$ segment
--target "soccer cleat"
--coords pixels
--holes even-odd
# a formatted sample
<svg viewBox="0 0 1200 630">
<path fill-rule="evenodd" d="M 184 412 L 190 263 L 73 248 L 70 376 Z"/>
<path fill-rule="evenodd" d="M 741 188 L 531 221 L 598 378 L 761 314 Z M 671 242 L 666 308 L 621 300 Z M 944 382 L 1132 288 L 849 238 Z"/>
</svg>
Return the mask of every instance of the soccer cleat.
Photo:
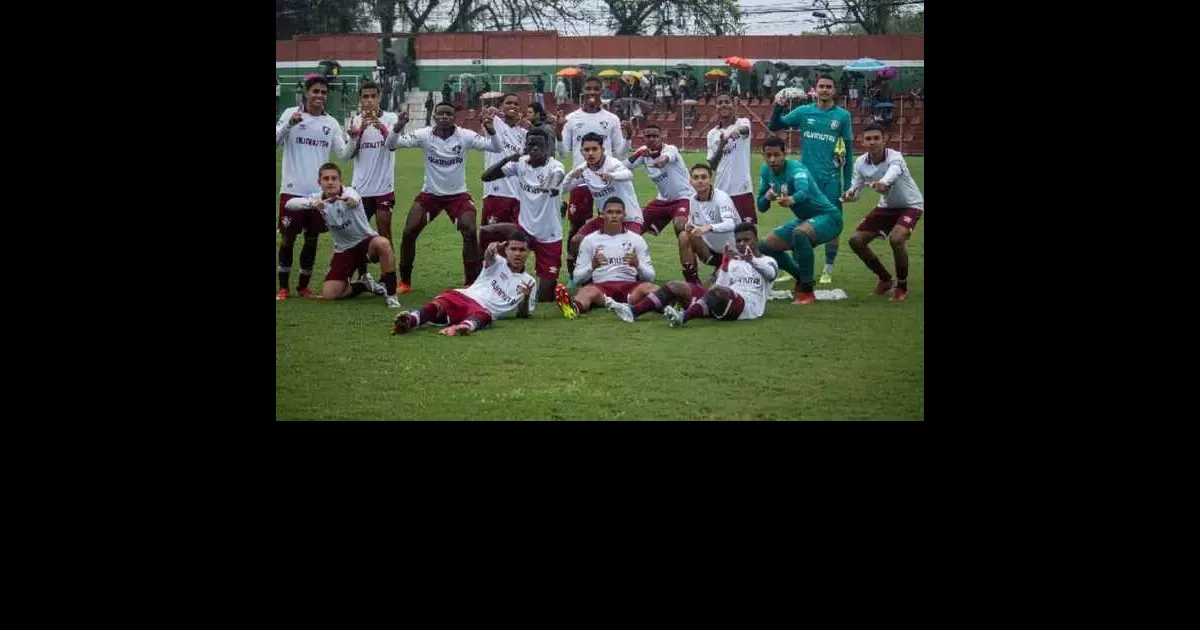
<svg viewBox="0 0 1200 630">
<path fill-rule="evenodd" d="M 392 335 L 408 333 L 407 332 L 414 327 L 415 319 L 409 311 L 401 311 L 394 319 L 392 330 Z"/>
<path fill-rule="evenodd" d="M 397 285 L 397 294 L 404 294 L 408 293 L 412 291 L 412 286 L 405 282 L 399 282 Z"/>
<path fill-rule="evenodd" d="M 565 318 L 570 319 L 575 319 L 578 315 L 575 309 L 571 304 L 570 294 L 566 287 L 559 282 L 555 287 L 555 301 L 562 311 Z"/>
<path fill-rule="evenodd" d="M 907 297 L 907 293 L 906 289 L 899 288 L 897 287 L 893 292 L 890 301 L 895 302 L 905 301 Z"/>
<path fill-rule="evenodd" d="M 289 292 L 288 288 L 282 288 L 278 290 L 276 298 L 277 301 L 283 301 L 289 299 Z"/>
<path fill-rule="evenodd" d="M 670 327 L 675 328 L 684 326 L 683 314 L 681 310 L 673 306 L 667 305 L 669 306 L 664 307 L 663 314 Z"/>
<path fill-rule="evenodd" d="M 828 272 L 823 272 L 819 280 L 819 284 L 832 284 L 832 275 Z"/>
<path fill-rule="evenodd" d="M 310 288 L 306 287 L 300 288 L 297 292 L 299 296 L 306 298 L 313 298 L 314 295 Z"/>
<path fill-rule="evenodd" d="M 610 297 L 606 297 L 605 304 L 606 308 L 614 313 L 620 319 L 626 323 L 633 323 L 635 320 L 631 307 L 627 304 L 621 303 L 616 301 Z"/>
<path fill-rule="evenodd" d="M 461 323 L 443 328 L 440 332 L 440 334 L 448 336 L 468 336 L 471 332 L 471 326 L 465 322 L 461 322 Z"/>
<path fill-rule="evenodd" d="M 888 293 L 888 291 L 892 289 L 893 285 L 893 279 L 889 279 L 887 280 L 880 280 L 873 291 L 875 295 L 884 295 Z"/>
<path fill-rule="evenodd" d="M 388 308 L 400 308 L 401 304 L 397 296 L 387 296 L 386 301 Z"/>
<path fill-rule="evenodd" d="M 816 299 L 814 293 L 801 291 L 794 294 L 795 298 L 793 302 L 794 305 L 806 305 L 814 303 Z"/>
<path fill-rule="evenodd" d="M 361 276 L 360 279 L 368 288 L 373 293 L 379 296 L 383 296 L 386 295 L 386 288 L 382 283 L 378 282 L 368 273 Z"/>
</svg>

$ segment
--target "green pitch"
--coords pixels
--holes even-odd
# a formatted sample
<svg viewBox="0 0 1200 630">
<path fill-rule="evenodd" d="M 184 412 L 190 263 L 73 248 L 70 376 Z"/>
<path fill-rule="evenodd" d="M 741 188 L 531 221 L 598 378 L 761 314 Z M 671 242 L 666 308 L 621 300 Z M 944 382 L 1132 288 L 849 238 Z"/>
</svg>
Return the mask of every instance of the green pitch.
<svg viewBox="0 0 1200 630">
<path fill-rule="evenodd" d="M 857 420 L 924 419 L 923 367 L 924 217 L 909 242 L 910 272 L 908 301 L 896 304 L 870 293 L 877 280 L 848 246 L 855 224 L 877 203 L 877 194 L 867 189 L 858 203 L 845 204 L 845 224 L 832 287 L 844 289 L 851 298 L 799 307 L 783 301 L 770 301 L 763 319 L 749 322 L 690 321 L 683 329 L 670 329 L 660 314 L 647 314 L 630 326 L 602 308 L 569 322 L 552 302 L 539 304 L 531 320 L 505 320 L 468 338 L 446 338 L 429 326 L 401 336 L 389 335 L 395 310 L 387 309 L 382 298 L 369 296 L 329 304 L 295 298 L 276 304 L 276 420 L 309 419 L 627 420 L 638 419 L 853 419 Z M 413 292 L 400 297 L 406 311 L 417 308 L 444 290 L 462 285 L 461 238 L 443 213 L 418 239 Z M 397 254 L 405 214 L 422 183 L 423 159 L 420 150 L 403 149 L 396 152 L 397 211 L 393 223 Z M 673 231 L 647 238 L 660 283 L 681 277 Z M 467 188 L 482 212 L 482 154 L 472 151 L 467 162 Z M 322 235 L 312 287 L 318 293 L 331 256 L 331 239 Z M 786 209 L 775 207 L 760 216 L 760 233 L 793 217 Z M 654 196 L 654 188 L 642 168 L 637 170 L 634 181 L 643 204 Z M 880 238 L 872 246 L 889 270 L 895 271 L 890 247 Z M 272 230 L 275 225 L 282 152 L 277 148 Z M 907 158 L 913 174 L 923 191 L 923 158 Z M 294 296 L 301 239 L 297 239 L 291 282 Z M 818 275 L 824 262 L 824 247 L 815 250 Z M 686 153 L 688 165 L 704 159 L 702 153 Z M 262 299 L 269 304 L 274 285 L 263 286 Z M 757 174 L 762 154 L 755 154 L 751 172 Z M 351 166 L 343 163 L 346 182 L 351 180 Z M 791 279 L 775 287 L 791 290 Z"/>
</svg>

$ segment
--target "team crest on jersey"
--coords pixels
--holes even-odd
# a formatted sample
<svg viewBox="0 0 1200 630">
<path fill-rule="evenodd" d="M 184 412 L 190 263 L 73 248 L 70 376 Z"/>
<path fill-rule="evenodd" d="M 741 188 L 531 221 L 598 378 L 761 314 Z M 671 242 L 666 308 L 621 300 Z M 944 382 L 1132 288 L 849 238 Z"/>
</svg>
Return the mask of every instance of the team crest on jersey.
<svg viewBox="0 0 1200 630">
<path fill-rule="evenodd" d="M 496 223 L 497 219 L 495 215 L 493 215 L 488 217 L 487 223 L 492 224 Z"/>
<path fill-rule="evenodd" d="M 831 130 L 835 130 L 835 131 L 839 128 L 840 124 L 838 120 L 833 120 L 830 122 L 830 126 Z"/>
<path fill-rule="evenodd" d="M 298 125 L 301 130 L 305 130 L 307 129 L 307 125 L 304 123 L 299 123 L 299 125 Z"/>
<path fill-rule="evenodd" d="M 456 154 L 457 154 L 461 153 L 461 148 L 463 148 L 459 145 L 455 145 L 457 146 L 452 147 L 452 152 Z"/>
<path fill-rule="evenodd" d="M 581 121 L 575 123 L 575 128 L 578 129 L 582 128 L 583 126 L 583 122 Z"/>
<path fill-rule="evenodd" d="M 330 127 L 326 126 L 322 127 L 322 128 L 324 135 L 329 135 L 330 131 L 331 131 Z"/>
<path fill-rule="evenodd" d="M 608 125 L 609 125 L 609 121 L 603 120 L 599 122 L 601 123 L 600 124 L 603 129 L 607 129 Z"/>
<path fill-rule="evenodd" d="M 811 126 L 815 124 L 815 119 L 813 118 L 807 118 L 806 121 L 807 125 Z"/>
<path fill-rule="evenodd" d="M 631 252 L 633 248 L 633 242 L 625 241 L 621 243 L 623 251 L 627 253 Z"/>
</svg>

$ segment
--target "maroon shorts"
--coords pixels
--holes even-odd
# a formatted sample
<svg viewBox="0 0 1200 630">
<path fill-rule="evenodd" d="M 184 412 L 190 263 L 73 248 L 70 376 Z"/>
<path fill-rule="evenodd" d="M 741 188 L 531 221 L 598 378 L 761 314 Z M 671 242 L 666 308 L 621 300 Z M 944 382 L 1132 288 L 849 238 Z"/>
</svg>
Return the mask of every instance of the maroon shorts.
<svg viewBox="0 0 1200 630">
<path fill-rule="evenodd" d="M 527 236 L 527 243 L 529 248 L 534 254 L 536 258 L 536 276 L 540 278 L 552 277 L 558 279 L 562 257 L 562 240 L 551 242 L 541 242 L 531 236 Z"/>
<path fill-rule="evenodd" d="M 519 199 L 492 195 L 484 198 L 483 203 L 483 212 L 481 224 L 507 223 L 518 223 L 520 204 Z"/>
<path fill-rule="evenodd" d="M 897 223 L 911 230 L 915 229 L 917 223 L 923 214 L 923 210 L 912 208 L 886 208 L 876 207 L 865 217 L 859 223 L 856 228 L 857 232 L 881 233 L 887 235 Z"/>
<path fill-rule="evenodd" d="M 414 198 L 414 202 L 420 206 L 425 216 L 427 222 L 432 222 L 442 210 L 445 210 L 450 220 L 457 223 L 459 217 L 466 213 L 476 211 L 469 193 L 462 193 L 444 196 L 421 192 Z"/>
<path fill-rule="evenodd" d="M 742 193 L 744 194 L 730 196 L 733 202 L 736 210 L 742 222 L 748 222 L 757 225 L 756 203 L 754 193 Z"/>
<path fill-rule="evenodd" d="M 739 294 L 731 289 L 728 289 L 733 298 L 727 303 L 727 309 L 724 313 L 710 312 L 711 318 L 727 321 L 737 320 L 740 315 L 743 311 L 745 306 L 744 298 Z M 697 300 L 702 300 L 707 291 L 701 288 L 698 296 L 695 285 L 693 285 L 693 297 Z"/>
<path fill-rule="evenodd" d="M 313 210 L 287 210 L 285 206 L 288 200 L 302 196 L 283 193 L 279 197 L 279 214 L 278 229 L 282 235 L 305 233 L 316 233 L 327 232 L 328 230 L 321 213 Z"/>
<path fill-rule="evenodd" d="M 325 282 L 334 281 L 347 282 L 355 269 L 368 262 L 368 253 L 370 242 L 375 236 L 366 238 L 350 249 L 343 252 L 335 252 L 332 258 L 329 271 L 325 278 Z"/>
<path fill-rule="evenodd" d="M 362 197 L 363 208 L 368 220 L 375 215 L 376 211 L 390 212 L 394 212 L 395 200 L 394 192 L 390 192 L 385 194 L 376 196 L 366 196 Z"/>
<path fill-rule="evenodd" d="M 584 238 L 589 234 L 599 231 L 603 228 L 604 221 L 603 217 L 594 217 L 586 222 L 580 229 L 577 234 Z M 624 221 L 623 226 L 626 230 L 640 235 L 643 234 L 643 225 L 632 221 Z"/>
<path fill-rule="evenodd" d="M 673 201 L 654 200 L 643 208 L 644 226 L 655 234 L 659 233 L 677 217 L 688 218 L 690 209 L 690 200 L 685 198 Z"/>
<path fill-rule="evenodd" d="M 569 200 L 568 218 L 573 222 L 585 221 L 593 217 L 593 198 L 588 186 L 584 185 L 573 188 L 570 193 Z"/>
<path fill-rule="evenodd" d="M 600 282 L 592 283 L 592 285 L 598 288 L 607 296 L 620 303 L 627 303 L 629 295 L 636 287 L 644 283 L 640 281 L 612 281 L 608 282 Z"/>
<path fill-rule="evenodd" d="M 480 329 L 491 324 L 492 318 L 489 312 L 481 305 L 466 295 L 456 290 L 448 290 L 435 297 L 432 301 L 440 306 L 447 318 L 447 324 L 451 325 L 459 323 L 473 317 L 479 324 Z"/>
</svg>

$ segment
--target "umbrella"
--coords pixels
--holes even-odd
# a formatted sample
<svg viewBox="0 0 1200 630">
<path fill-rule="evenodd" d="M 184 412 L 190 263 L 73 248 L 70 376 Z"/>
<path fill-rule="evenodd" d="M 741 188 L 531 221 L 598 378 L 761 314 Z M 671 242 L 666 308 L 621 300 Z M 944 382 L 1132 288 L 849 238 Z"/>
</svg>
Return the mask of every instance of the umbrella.
<svg viewBox="0 0 1200 630">
<path fill-rule="evenodd" d="M 732 56 L 725 59 L 727 65 L 745 70 L 750 70 L 752 66 L 751 62 L 741 57 L 736 56 Z"/>
<path fill-rule="evenodd" d="M 895 107 L 894 103 L 886 102 L 884 103 L 879 103 L 874 105 L 874 108 L 879 109 L 893 108 Z"/>
<path fill-rule="evenodd" d="M 623 77 L 632 77 L 639 80 L 641 79 L 642 74 L 636 71 L 626 70 L 621 73 Z"/>
<path fill-rule="evenodd" d="M 814 67 L 813 70 L 824 73 L 834 72 L 834 67 L 828 64 L 823 63 Z"/>
<path fill-rule="evenodd" d="M 682 71 L 684 70 L 689 71 L 693 69 L 690 64 L 680 63 L 673 66 L 677 69 Z"/>
<path fill-rule="evenodd" d="M 729 74 L 725 71 L 717 68 L 713 68 L 708 71 L 705 75 L 706 78 L 727 78 Z"/>
<path fill-rule="evenodd" d="M 698 101 L 697 101 L 693 99 L 686 99 L 682 101 L 683 106 L 684 105 L 690 106 L 694 106 L 698 104 Z"/>
<path fill-rule="evenodd" d="M 752 64 L 752 71 L 761 77 L 763 75 L 767 72 L 773 70 L 774 63 L 765 60 L 761 60 Z"/>
<path fill-rule="evenodd" d="M 490 99 L 502 97 L 504 94 L 503 92 L 495 91 L 491 91 L 480 95 L 480 99 Z"/>
<path fill-rule="evenodd" d="M 680 75 L 679 71 L 675 70 L 668 70 L 664 72 L 665 77 L 666 76 L 672 77 L 677 79 Z"/>
<path fill-rule="evenodd" d="M 638 71 L 642 76 L 646 75 L 651 74 L 651 70 L 644 69 Z"/>
<path fill-rule="evenodd" d="M 852 62 L 844 67 L 844 70 L 863 72 L 873 72 L 882 70 L 888 67 L 885 63 L 873 58 L 862 58 Z"/>
<path fill-rule="evenodd" d="M 576 67 L 582 70 L 594 70 L 595 68 L 593 65 L 584 63 L 580 63 L 582 64 L 576 64 Z"/>
<path fill-rule="evenodd" d="M 899 73 L 895 67 L 888 66 L 890 67 L 885 68 L 877 73 L 877 78 L 887 79 L 891 79 L 896 77 Z"/>
<path fill-rule="evenodd" d="M 563 77 L 570 77 L 579 76 L 583 75 L 583 70 L 576 68 L 572 67 L 568 67 L 560 70 L 556 73 L 556 76 Z"/>
<path fill-rule="evenodd" d="M 775 62 L 774 65 L 777 68 L 781 70 L 790 70 L 791 66 L 784 62 Z"/>
<path fill-rule="evenodd" d="M 615 69 L 607 69 L 600 72 L 596 75 L 602 78 L 613 78 L 621 76 L 621 72 Z"/>
<path fill-rule="evenodd" d="M 808 96 L 806 92 L 800 88 L 790 87 L 785 87 L 778 92 L 775 97 L 777 101 L 802 100 L 807 100 Z"/>
</svg>

